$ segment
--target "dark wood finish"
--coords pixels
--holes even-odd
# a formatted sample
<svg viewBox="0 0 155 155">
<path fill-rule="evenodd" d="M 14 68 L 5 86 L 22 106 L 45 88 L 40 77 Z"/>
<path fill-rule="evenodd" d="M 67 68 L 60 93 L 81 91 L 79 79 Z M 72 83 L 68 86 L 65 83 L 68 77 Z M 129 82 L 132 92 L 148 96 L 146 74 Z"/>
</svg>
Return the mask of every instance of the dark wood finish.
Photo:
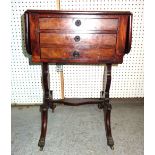
<svg viewBox="0 0 155 155">
<path fill-rule="evenodd" d="M 63 98 L 65 99 L 61 99 L 53 100 L 54 103 L 60 103 L 65 105 L 76 106 L 87 104 L 98 104 L 96 103 L 100 104 L 98 103 L 103 103 L 103 100 L 100 98 Z"/>
<path fill-rule="evenodd" d="M 131 48 L 132 34 L 132 13 L 128 12 L 122 12 L 113 11 L 115 12 L 91 11 L 68 11 L 46 10 L 27 10 L 24 15 L 25 17 L 25 33 L 26 47 L 27 51 L 32 57 L 32 61 L 38 63 L 43 63 L 42 68 L 44 97 L 43 98 L 43 103 L 40 107 L 42 115 L 41 116 L 42 123 L 40 139 L 38 144 L 42 151 L 45 144 L 45 140 L 47 127 L 48 112 L 48 108 L 52 108 L 53 113 L 56 106 L 55 104 L 58 103 L 75 106 L 74 105 L 90 104 L 97 103 L 99 109 L 103 109 L 104 115 L 104 119 L 107 141 L 107 143 L 113 150 L 114 146 L 114 142 L 112 137 L 110 117 L 111 117 L 111 111 L 112 107 L 110 103 L 109 94 L 110 87 L 111 81 L 111 70 L 112 64 L 118 64 L 123 62 L 123 56 L 127 53 L 129 53 Z M 103 89 L 101 92 L 101 97 L 99 98 L 87 99 L 89 98 L 67 98 L 54 100 L 52 97 L 52 92 L 49 88 L 49 74 L 48 63 L 59 64 L 106 64 L 104 72 L 103 81 Z"/>
<path fill-rule="evenodd" d="M 131 47 L 132 14 L 129 12 L 97 12 L 81 11 L 77 12 L 73 11 L 49 11 L 29 10 L 25 12 L 26 42 L 26 47 L 29 53 L 32 54 L 32 62 L 41 62 L 60 63 L 64 64 L 68 63 L 91 64 L 97 64 L 110 63 L 115 64 L 122 63 L 124 54 L 129 52 Z M 93 48 L 93 53 L 99 53 L 97 52 L 106 48 L 114 49 L 113 56 L 109 56 L 108 52 L 95 57 L 88 54 L 82 54 Z M 66 52 L 75 51 L 80 49 L 78 48 L 82 49 L 80 55 L 84 55 L 80 59 L 77 57 L 74 59 L 66 54 Z M 60 55 L 62 55 L 62 59 L 56 59 L 58 58 L 52 55 L 54 54 L 53 50 Z M 42 48 L 46 48 L 48 47 L 52 48 L 46 53 Z M 80 41 L 75 41 L 76 36 L 80 37 Z M 63 51 L 59 48 L 63 48 L 66 47 L 66 50 Z M 65 54 L 68 58 L 63 59 Z M 81 24 L 77 25 L 77 20 Z M 60 53 L 57 51 L 60 50 Z"/>
<path fill-rule="evenodd" d="M 26 12 L 24 16 L 25 22 L 25 39 L 26 49 L 29 54 L 32 55 L 31 49 L 30 46 L 31 48 L 30 39 L 30 29 L 29 31 L 30 26 L 29 23 L 30 25 L 29 20 L 29 14 L 27 13 Z"/>
<path fill-rule="evenodd" d="M 45 14 L 46 15 L 47 13 L 49 18 L 51 14 L 58 14 L 63 15 L 65 14 L 76 15 L 74 14 L 79 15 L 131 15 L 132 13 L 128 11 L 75 11 L 69 10 L 71 11 L 67 10 L 68 11 L 62 10 L 64 11 L 60 10 L 28 10 L 24 12 L 27 13 L 35 13 L 43 15 Z"/>
<path fill-rule="evenodd" d="M 42 151 L 45 144 L 45 140 L 47 128 L 48 113 L 48 108 L 46 107 L 41 106 L 41 122 L 42 120 L 41 133 L 40 138 L 38 144 L 38 146 L 40 147 L 40 151 L 41 149 Z"/>
<path fill-rule="evenodd" d="M 80 49 L 80 47 L 75 50 L 71 48 L 65 48 L 65 46 L 62 50 L 62 48 L 41 48 L 41 58 L 50 59 L 56 59 L 54 60 L 59 61 L 59 59 L 64 60 L 65 63 L 65 60 L 72 60 L 76 59 L 76 61 L 80 61 L 81 57 L 84 61 L 85 58 L 90 59 L 94 60 L 93 59 L 93 58 L 97 60 L 102 58 L 104 60 L 114 57 L 115 53 L 115 49 L 103 48 L 105 49 L 99 49 L 97 52 L 95 48 L 85 49 Z M 78 56 L 76 55 L 75 54 L 76 51 L 78 54 Z"/>
<path fill-rule="evenodd" d="M 72 33 L 73 34 L 66 33 L 68 34 L 62 33 L 57 33 L 59 34 L 53 33 L 40 33 L 40 46 L 42 47 L 57 46 L 62 47 L 67 46 L 65 47 L 71 46 L 69 47 L 75 48 L 79 46 L 86 46 L 92 48 L 90 47 L 101 48 L 108 46 L 106 47 L 111 47 L 115 48 L 116 42 L 116 34 L 79 34 L 81 33 L 76 34 Z"/>
<path fill-rule="evenodd" d="M 98 103 L 99 110 L 100 109 L 104 108 L 103 109 L 104 113 L 104 118 L 105 126 L 107 141 L 107 145 L 109 145 L 113 150 L 114 146 L 114 142 L 112 137 L 111 128 L 111 124 L 110 120 L 111 120 L 110 118 L 112 106 L 111 106 L 109 98 L 109 93 L 111 82 L 111 64 L 106 64 L 105 68 L 104 69 L 103 84 L 103 91 L 101 91 L 101 97 L 104 101 L 102 103 Z"/>
<path fill-rule="evenodd" d="M 55 107 L 52 101 L 52 91 L 50 91 L 50 87 L 49 74 L 49 70 L 48 63 L 43 63 L 42 66 L 42 76 L 43 92 L 43 103 L 40 107 L 41 115 L 42 124 L 41 129 L 41 133 L 40 138 L 38 144 L 38 145 L 40 148 L 40 150 L 42 150 L 45 144 L 45 140 L 47 127 L 48 111 L 49 106 L 52 110 L 54 113 L 54 109 Z"/>
<path fill-rule="evenodd" d="M 84 19 L 82 15 L 80 15 L 76 18 L 78 19 L 72 17 L 64 18 L 58 17 L 60 18 L 39 18 L 39 23 L 40 29 L 60 29 L 64 30 L 68 29 L 77 30 L 81 30 L 85 29 L 90 30 L 117 30 L 118 24 L 118 19 L 107 19 L 99 18 L 101 19 L 95 18 L 91 18 L 93 19 L 86 17 Z M 76 24 L 77 22 L 78 20 L 80 24 Z"/>
<path fill-rule="evenodd" d="M 127 33 L 126 36 L 127 34 L 127 39 L 126 44 L 125 53 L 128 54 L 130 52 L 132 39 L 132 16 L 129 16 L 128 19 L 127 29 Z"/>
</svg>

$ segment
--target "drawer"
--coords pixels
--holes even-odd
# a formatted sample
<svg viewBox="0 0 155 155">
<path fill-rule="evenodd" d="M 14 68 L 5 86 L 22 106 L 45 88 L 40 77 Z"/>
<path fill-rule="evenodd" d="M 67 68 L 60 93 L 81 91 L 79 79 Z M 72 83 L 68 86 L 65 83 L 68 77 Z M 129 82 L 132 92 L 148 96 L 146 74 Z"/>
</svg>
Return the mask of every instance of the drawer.
<svg viewBox="0 0 155 155">
<path fill-rule="evenodd" d="M 109 58 L 109 59 L 113 57 L 115 53 L 115 48 L 96 49 L 80 49 L 80 48 L 75 50 L 71 48 L 41 48 L 41 58 L 44 59 L 63 59 L 61 60 L 70 59 L 96 59 L 100 60 Z"/>
<path fill-rule="evenodd" d="M 103 18 L 39 18 L 39 23 L 40 29 L 52 29 L 57 30 L 55 29 L 62 30 L 95 30 L 117 30 L 118 26 L 118 19 L 116 18 L 111 19 Z"/>
<path fill-rule="evenodd" d="M 59 34 L 53 33 L 40 33 L 40 46 L 43 47 L 48 47 L 53 45 L 54 46 L 66 46 L 75 47 L 79 46 L 92 47 L 96 48 L 105 47 L 115 47 L 116 43 L 116 34 L 63 34 L 57 33 Z"/>
</svg>

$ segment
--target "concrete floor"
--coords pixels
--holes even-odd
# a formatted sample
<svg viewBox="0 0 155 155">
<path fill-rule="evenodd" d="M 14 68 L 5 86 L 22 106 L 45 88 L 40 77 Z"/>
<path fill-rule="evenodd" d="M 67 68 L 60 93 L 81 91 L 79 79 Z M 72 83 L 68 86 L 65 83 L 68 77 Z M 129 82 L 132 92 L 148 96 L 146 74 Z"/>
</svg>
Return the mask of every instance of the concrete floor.
<svg viewBox="0 0 155 155">
<path fill-rule="evenodd" d="M 49 109 L 48 122 L 48 127 L 47 132 L 46 143 L 43 152 L 39 151 L 39 147 L 37 146 L 40 134 L 40 114 L 38 106 L 20 107 L 12 107 L 12 142 L 11 140 L 12 148 L 12 155 L 144 155 L 144 130 L 143 126 L 144 122 L 144 112 L 143 99 L 112 99 L 111 101 L 113 109 L 112 110 L 112 132 L 115 144 L 114 148 L 116 149 L 112 150 L 107 146 L 106 141 L 104 126 L 104 121 L 103 112 L 97 108 L 97 105 L 85 105 L 73 107 L 71 106 L 58 105 L 55 110 L 55 113 L 52 113 Z"/>
</svg>

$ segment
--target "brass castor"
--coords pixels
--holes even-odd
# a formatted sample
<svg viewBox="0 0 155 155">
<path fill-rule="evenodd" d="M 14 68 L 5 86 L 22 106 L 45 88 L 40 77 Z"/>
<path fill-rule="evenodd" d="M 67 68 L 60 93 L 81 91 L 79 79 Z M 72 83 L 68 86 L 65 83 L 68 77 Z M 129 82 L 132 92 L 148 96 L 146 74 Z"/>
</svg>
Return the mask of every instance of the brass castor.
<svg viewBox="0 0 155 155">
<path fill-rule="evenodd" d="M 40 151 L 43 151 L 43 147 L 40 147 Z"/>
<path fill-rule="evenodd" d="M 109 147 L 112 148 L 110 149 L 114 150 L 114 145 Z"/>
<path fill-rule="evenodd" d="M 114 142 L 112 137 L 108 137 L 107 140 L 107 144 L 113 151 L 114 149 Z"/>
<path fill-rule="evenodd" d="M 40 146 L 40 151 L 43 151 L 43 148 L 45 144 L 45 139 L 43 138 L 41 138 L 38 143 L 39 148 Z"/>
</svg>

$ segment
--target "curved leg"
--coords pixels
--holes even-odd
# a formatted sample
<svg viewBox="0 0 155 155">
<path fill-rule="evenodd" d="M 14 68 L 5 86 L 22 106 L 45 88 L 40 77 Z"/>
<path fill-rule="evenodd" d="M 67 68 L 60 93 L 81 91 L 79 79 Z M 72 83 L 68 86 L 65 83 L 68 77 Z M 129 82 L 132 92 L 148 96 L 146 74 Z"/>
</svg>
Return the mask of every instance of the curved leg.
<svg viewBox="0 0 155 155">
<path fill-rule="evenodd" d="M 48 107 L 45 107 L 43 104 L 41 107 L 40 105 L 41 114 L 42 124 L 41 129 L 41 133 L 40 138 L 38 144 L 39 148 L 40 146 L 40 151 L 42 151 L 45 144 L 45 140 L 47 127 L 48 113 Z"/>
<path fill-rule="evenodd" d="M 111 128 L 111 120 L 110 122 L 111 118 L 111 104 L 107 103 L 109 104 L 105 103 L 104 108 L 104 118 L 105 126 L 107 141 L 107 145 L 110 146 L 111 149 L 114 149 L 114 142 L 112 137 Z"/>
<path fill-rule="evenodd" d="M 102 103 L 100 107 L 103 108 L 104 114 L 104 118 L 105 128 L 107 140 L 107 145 L 110 146 L 111 149 L 114 149 L 114 142 L 112 137 L 111 128 L 111 111 L 112 107 L 110 103 L 109 102 L 109 93 L 111 81 L 111 64 L 106 64 L 104 71 L 103 84 L 103 91 L 101 91 L 101 97 L 103 100 L 103 105 Z"/>
</svg>

